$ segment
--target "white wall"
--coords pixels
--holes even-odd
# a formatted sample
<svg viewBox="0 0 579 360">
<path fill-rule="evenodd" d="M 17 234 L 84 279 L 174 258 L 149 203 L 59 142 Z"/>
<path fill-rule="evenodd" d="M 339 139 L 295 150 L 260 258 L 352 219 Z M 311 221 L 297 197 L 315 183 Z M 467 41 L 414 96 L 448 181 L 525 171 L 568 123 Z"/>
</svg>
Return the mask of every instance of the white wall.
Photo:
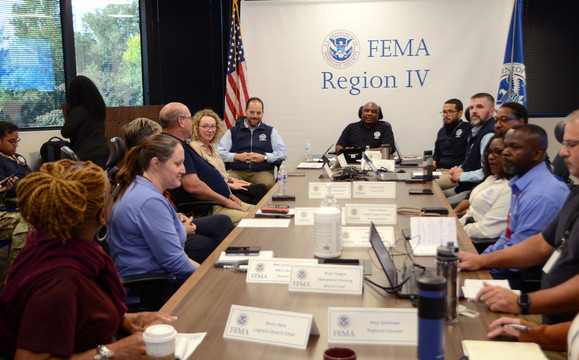
<svg viewBox="0 0 579 360">
<path fill-rule="evenodd" d="M 337 140 L 347 123 L 358 121 L 357 112 L 359 107 L 369 101 L 375 102 L 382 107 L 384 117 L 392 126 L 396 140 L 405 153 L 418 153 L 433 148 L 435 135 L 441 125 L 442 103 L 451 98 L 460 98 L 467 107 L 470 96 L 480 91 L 497 95 L 513 1 L 497 0 L 389 0 L 331 1 L 277 0 L 272 1 L 243 1 L 241 12 L 241 24 L 248 75 L 249 95 L 261 97 L 265 103 L 264 122 L 277 128 L 288 147 L 289 163 L 293 163 L 303 152 L 307 137 L 311 139 L 314 153 L 320 153 Z M 337 68 L 328 59 L 328 38 L 338 30 L 347 30 L 357 41 L 358 59 L 347 67 Z M 359 93 L 349 91 L 352 87 L 348 79 L 340 89 L 337 82 L 340 77 L 347 79 L 360 78 Z M 395 76 L 396 85 L 390 80 L 389 86 L 371 87 L 372 77 L 377 81 L 385 76 Z M 333 88 L 323 79 L 328 73 L 333 77 Z M 396 49 L 395 42 L 408 47 L 406 53 Z M 421 73 L 423 84 L 418 80 L 416 70 Z M 368 87 L 363 88 L 364 76 Z M 408 70 L 412 81 L 409 87 Z"/>
<path fill-rule="evenodd" d="M 44 142 L 48 141 L 51 137 L 56 136 L 61 137 L 59 128 L 58 130 L 36 131 L 19 131 L 19 137 L 22 139 L 18 147 L 17 152 L 25 157 L 31 169 L 36 170 L 40 167 L 41 162 L 40 153 L 40 148 Z"/>
</svg>

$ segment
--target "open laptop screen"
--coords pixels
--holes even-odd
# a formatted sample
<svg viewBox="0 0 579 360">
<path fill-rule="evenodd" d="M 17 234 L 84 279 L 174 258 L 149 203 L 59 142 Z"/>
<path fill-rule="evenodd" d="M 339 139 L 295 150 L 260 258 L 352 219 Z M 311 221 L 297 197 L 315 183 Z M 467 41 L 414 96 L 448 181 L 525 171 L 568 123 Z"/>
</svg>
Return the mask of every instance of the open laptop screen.
<svg viewBox="0 0 579 360">
<path fill-rule="evenodd" d="M 391 257 L 386 248 L 373 222 L 371 222 L 370 227 L 370 236 L 369 240 L 380 263 L 382 267 L 385 272 L 386 276 L 392 287 L 394 287 L 398 285 L 397 271 Z"/>
</svg>

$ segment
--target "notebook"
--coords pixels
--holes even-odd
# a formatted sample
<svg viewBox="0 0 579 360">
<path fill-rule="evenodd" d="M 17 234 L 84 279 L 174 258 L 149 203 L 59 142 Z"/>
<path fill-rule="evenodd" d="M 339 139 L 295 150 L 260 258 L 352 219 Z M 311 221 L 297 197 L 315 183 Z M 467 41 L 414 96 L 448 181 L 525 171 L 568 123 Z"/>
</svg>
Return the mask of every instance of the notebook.
<svg viewBox="0 0 579 360">
<path fill-rule="evenodd" d="M 395 265 L 382 240 L 373 222 L 371 222 L 370 235 L 370 242 L 379 261 L 391 286 L 392 287 L 396 287 L 400 284 L 402 284 L 401 288 L 396 290 L 396 296 L 400 298 L 411 298 L 416 296 L 417 292 L 417 278 L 421 276 L 430 276 L 434 275 L 434 270 L 427 268 L 425 269 L 412 266 L 409 267 L 405 266 L 401 269 L 396 269 Z"/>
<path fill-rule="evenodd" d="M 546 360 L 547 358 L 542 351 L 538 344 L 534 343 L 522 342 L 488 341 L 464 340 L 462 341 L 463 353 L 469 360 L 494 360 L 498 359 L 521 360 Z"/>
</svg>

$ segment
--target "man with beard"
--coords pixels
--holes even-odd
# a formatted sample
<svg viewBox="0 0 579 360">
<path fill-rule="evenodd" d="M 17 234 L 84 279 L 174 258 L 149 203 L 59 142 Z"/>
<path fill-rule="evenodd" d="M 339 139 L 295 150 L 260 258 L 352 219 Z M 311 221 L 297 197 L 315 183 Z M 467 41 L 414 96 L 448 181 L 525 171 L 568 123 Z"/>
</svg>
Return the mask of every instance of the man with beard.
<svg viewBox="0 0 579 360">
<path fill-rule="evenodd" d="M 465 159 L 461 165 L 451 168 L 449 174 L 450 180 L 458 185 L 444 191 L 450 205 L 454 207 L 468 196 L 474 187 L 484 180 L 484 174 L 481 168 L 483 155 L 490 139 L 494 134 L 494 99 L 489 93 L 477 93 L 471 97 L 470 108 L 470 122 L 473 127 L 468 141 Z"/>
<path fill-rule="evenodd" d="M 579 206 L 579 189 L 575 186 L 556 218 L 539 233 L 511 247 L 481 255 L 477 255 L 464 252 L 459 252 L 460 266 L 462 270 L 474 271 L 484 268 L 526 268 L 544 263 L 541 281 L 541 290 L 518 296 L 510 290 L 486 284 L 477 296 L 477 300 L 483 302 L 493 311 L 515 314 L 543 314 L 542 324 L 554 324 L 572 320 L 579 309 L 579 220 Z M 570 173 L 579 178 L 579 116 L 579 109 L 566 117 L 563 145 L 559 153 L 567 165 Z M 508 158 L 514 158 L 513 154 Z"/>
<path fill-rule="evenodd" d="M 246 119 L 228 130 L 222 137 L 217 149 L 220 156 L 228 169 L 232 178 L 243 180 L 256 184 L 263 183 L 270 189 L 275 185 L 274 170 L 274 162 L 286 160 L 287 156 L 287 150 L 283 140 L 276 129 L 262 122 L 264 111 L 264 105 L 262 100 L 256 97 L 251 97 L 246 104 Z"/>
<path fill-rule="evenodd" d="M 433 163 L 434 167 L 444 175 L 448 175 L 449 171 L 452 167 L 461 165 L 464 160 L 467 149 L 467 143 L 470 136 L 472 127 L 469 122 L 462 121 L 463 105 L 461 101 L 457 99 L 450 99 L 445 102 L 441 113 L 443 120 L 443 125 L 438 132 L 434 148 Z M 452 182 L 448 176 L 442 176 L 438 183 L 443 190 L 457 185 Z"/>
<path fill-rule="evenodd" d="M 507 228 L 501 235 L 495 244 L 488 247 L 482 254 L 486 254 L 509 247 L 537 234 L 547 226 L 560 210 L 569 192 L 568 188 L 564 182 L 552 175 L 544 161 L 547 147 L 547 135 L 541 127 L 531 124 L 519 124 L 510 129 L 505 135 L 504 142 L 505 148 L 502 154 L 504 172 L 515 176 L 509 183 L 512 192 L 511 201 L 507 223 Z M 489 271 L 495 279 L 509 279 L 512 288 L 519 288 L 523 279 L 540 279 L 540 268 L 532 268 L 522 271 L 515 269 L 490 269 Z"/>
</svg>

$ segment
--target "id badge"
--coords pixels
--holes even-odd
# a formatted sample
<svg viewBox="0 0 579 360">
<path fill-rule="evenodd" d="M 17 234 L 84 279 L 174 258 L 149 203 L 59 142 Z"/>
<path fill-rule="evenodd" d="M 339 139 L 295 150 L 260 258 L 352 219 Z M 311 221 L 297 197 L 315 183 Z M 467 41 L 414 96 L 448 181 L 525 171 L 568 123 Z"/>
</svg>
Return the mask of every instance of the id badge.
<svg viewBox="0 0 579 360">
<path fill-rule="evenodd" d="M 552 267 L 556 262 L 558 259 L 560 255 L 560 250 L 558 249 L 556 249 L 552 254 L 548 260 L 545 264 L 542 269 L 545 274 L 548 274 L 550 271 Z"/>
</svg>

